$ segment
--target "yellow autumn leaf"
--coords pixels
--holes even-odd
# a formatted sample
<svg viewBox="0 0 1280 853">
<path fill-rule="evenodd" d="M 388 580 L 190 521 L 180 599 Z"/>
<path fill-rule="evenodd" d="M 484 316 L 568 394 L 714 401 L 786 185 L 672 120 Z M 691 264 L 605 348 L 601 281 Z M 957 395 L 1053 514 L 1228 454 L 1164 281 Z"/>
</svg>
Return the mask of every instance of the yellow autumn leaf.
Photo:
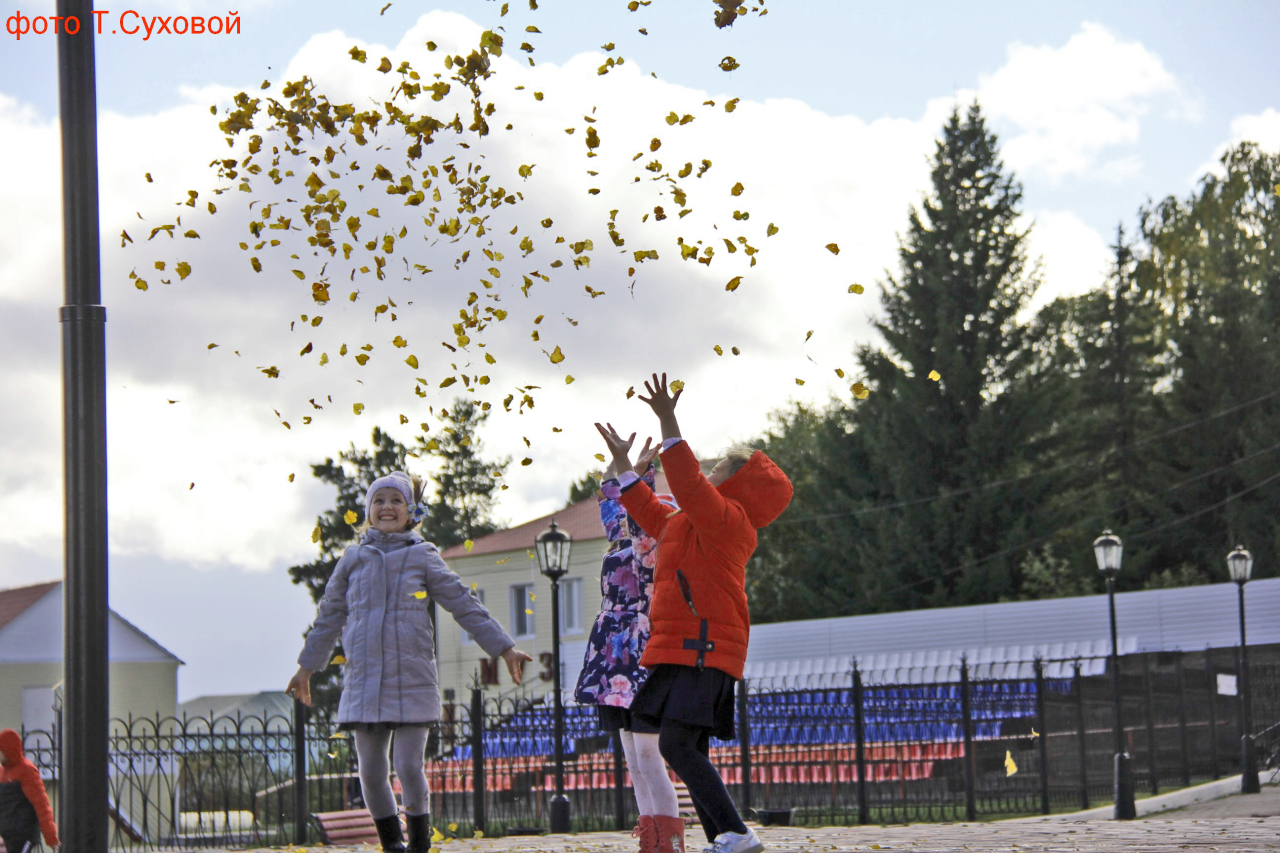
<svg viewBox="0 0 1280 853">
<path fill-rule="evenodd" d="M 572 384 L 576 379 L 571 375 L 566 375 L 565 380 L 565 384 Z"/>
<path fill-rule="evenodd" d="M 766 234 L 768 238 L 774 235 L 779 232 L 779 228 L 774 224 L 770 223 L 766 230 Z"/>
<path fill-rule="evenodd" d="M 536 596 L 533 592 L 529 592 L 528 595 L 530 601 L 536 601 Z"/>
<path fill-rule="evenodd" d="M 630 386 L 627 391 L 625 396 L 628 399 L 635 395 L 634 386 Z M 603 457 L 601 457 L 601 458 L 603 462 Z"/>
<path fill-rule="evenodd" d="M 869 391 L 863 383 L 859 382 L 855 382 L 850 387 L 851 392 L 854 394 L 855 398 L 860 400 L 865 399 L 869 396 Z"/>
<path fill-rule="evenodd" d="M 935 370 L 931 370 L 928 375 L 928 379 L 935 381 L 939 381 L 941 377 L 939 373 Z"/>
<path fill-rule="evenodd" d="M 524 612 L 528 615 L 533 615 L 533 610 L 531 609 L 526 608 Z"/>
<path fill-rule="evenodd" d="M 342 655 L 336 655 L 330 660 L 330 665 L 342 665 L 347 662 L 346 658 Z"/>
<path fill-rule="evenodd" d="M 347 510 L 344 515 L 344 520 L 347 524 L 354 525 L 358 519 L 357 513 L 352 510 Z"/>
<path fill-rule="evenodd" d="M 669 386 L 671 391 L 675 392 L 679 392 L 683 390 L 685 386 L 684 381 L 680 380 L 673 380 Z"/>
<path fill-rule="evenodd" d="M 1010 776 L 1014 775 L 1018 769 L 1016 764 L 1011 754 L 1011 751 L 1007 750 L 1004 765 L 1005 763 L 1006 775 Z"/>
<path fill-rule="evenodd" d="M 833 242 L 826 245 L 825 248 L 834 254 L 838 255 L 840 250 L 839 245 Z"/>
<path fill-rule="evenodd" d="M 1032 726 L 1030 736 L 1033 740 L 1039 736 L 1039 733 Z"/>
<path fill-rule="evenodd" d="M 731 189 L 731 195 L 736 197 L 741 195 L 744 191 L 744 187 L 741 182 L 737 182 Z"/>
<path fill-rule="evenodd" d="M 463 542 L 465 550 L 469 553 L 471 551 L 475 544 L 473 540 L 468 539 Z"/>
<path fill-rule="evenodd" d="M 361 414 L 364 408 L 364 404 L 360 403 L 353 403 L 353 410 L 354 414 L 359 415 Z"/>
<path fill-rule="evenodd" d="M 861 294 L 864 292 L 864 287 L 860 284 L 855 283 L 848 286 L 848 293 Z"/>
<path fill-rule="evenodd" d="M 731 292 L 736 291 L 742 281 L 743 276 L 736 276 L 725 285 L 725 290 Z"/>
<path fill-rule="evenodd" d="M 291 472 L 288 476 L 288 482 L 293 482 L 295 478 L 295 474 Z"/>
<path fill-rule="evenodd" d="M 713 349 L 719 357 L 723 355 L 723 350 L 721 346 L 717 344 L 713 346 Z"/>
<path fill-rule="evenodd" d="M 605 462 L 605 456 L 601 453 L 594 454 L 594 458 L 601 462 Z"/>
<path fill-rule="evenodd" d="M 405 363 L 409 365 L 411 368 L 416 369 L 420 366 L 416 355 L 411 354 L 405 359 Z"/>
<path fill-rule="evenodd" d="M 560 347 L 556 346 L 553 351 L 549 356 L 550 360 L 553 364 L 557 364 L 563 361 L 565 357 L 561 351 Z"/>
<path fill-rule="evenodd" d="M 448 829 L 452 832 L 456 832 L 458 828 L 458 824 L 456 822 L 452 822 L 448 824 Z"/>
<path fill-rule="evenodd" d="M 311 536 L 311 540 L 313 543 L 317 543 L 320 541 L 322 533 L 321 529 L 318 524 L 313 530 Z"/>
<path fill-rule="evenodd" d="M 417 590 L 410 595 L 416 599 L 421 600 L 427 598 L 427 593 L 423 590 Z"/>
<path fill-rule="evenodd" d="M 526 457 L 521 460 L 521 466 L 527 466 L 532 464 L 533 460 L 530 457 Z"/>
<path fill-rule="evenodd" d="M 808 330 L 808 331 L 805 337 L 804 342 L 805 344 L 811 338 L 814 333 L 814 330 Z"/>
<path fill-rule="evenodd" d="M 802 386 L 805 384 L 805 380 L 799 378 L 795 378 L 795 383 L 800 386 Z"/>
<path fill-rule="evenodd" d="M 337 752 L 335 751 L 333 752 L 329 752 L 327 756 L 333 759 L 337 758 Z"/>
<path fill-rule="evenodd" d="M 398 335 L 392 341 L 394 347 L 401 348 L 407 346 L 407 342 L 402 336 Z"/>
<path fill-rule="evenodd" d="M 329 739 L 346 739 L 347 735 L 345 731 L 339 731 L 329 736 Z"/>
<path fill-rule="evenodd" d="M 475 829 L 473 834 L 473 838 L 480 839 L 486 837 L 483 831 L 479 829 Z"/>
</svg>

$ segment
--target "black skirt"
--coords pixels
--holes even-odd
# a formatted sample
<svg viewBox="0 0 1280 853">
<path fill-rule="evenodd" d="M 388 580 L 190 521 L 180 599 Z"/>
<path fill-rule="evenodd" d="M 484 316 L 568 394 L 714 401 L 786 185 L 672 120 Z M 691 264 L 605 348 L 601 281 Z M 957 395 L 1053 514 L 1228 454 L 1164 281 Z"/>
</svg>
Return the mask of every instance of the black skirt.
<svg viewBox="0 0 1280 853">
<path fill-rule="evenodd" d="M 660 730 L 655 726 L 635 717 L 629 709 L 615 706 L 599 705 L 597 709 L 600 730 L 608 732 L 625 731 L 637 734 L 657 734 Z"/>
<path fill-rule="evenodd" d="M 630 711 L 633 719 L 654 727 L 660 727 L 662 719 L 669 719 L 708 730 L 710 735 L 722 740 L 732 740 L 735 736 L 734 678 L 721 670 L 709 667 L 701 669 L 685 665 L 664 664 L 656 666 L 632 702 Z"/>
</svg>

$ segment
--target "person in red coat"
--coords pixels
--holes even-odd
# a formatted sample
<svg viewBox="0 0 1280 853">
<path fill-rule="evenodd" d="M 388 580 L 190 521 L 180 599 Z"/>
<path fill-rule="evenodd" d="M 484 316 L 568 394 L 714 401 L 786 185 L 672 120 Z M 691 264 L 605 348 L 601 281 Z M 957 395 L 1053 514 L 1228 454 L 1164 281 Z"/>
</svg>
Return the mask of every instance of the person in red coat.
<svg viewBox="0 0 1280 853">
<path fill-rule="evenodd" d="M 659 751 L 687 787 L 714 853 L 759 853 L 765 848 L 756 834 L 746 827 L 709 756 L 709 737 L 734 738 L 734 685 L 742 676 L 749 641 L 750 619 L 745 589 L 745 568 L 757 545 L 757 530 L 774 521 L 789 504 L 793 491 L 789 478 L 762 451 L 732 450 L 705 477 L 692 451 L 682 439 L 674 411 L 682 389 L 670 395 L 665 374 L 644 384 L 649 397 L 641 396 L 659 418 L 663 441 L 661 457 L 669 488 L 681 509 L 672 513 L 635 474 L 621 476 L 604 490 L 607 497 L 613 488 L 629 514 L 659 542 L 650 615 L 651 633 L 640 664 L 653 671 L 631 704 L 632 715 L 659 727 Z M 622 472 L 635 435 L 625 440 L 611 427 L 596 424 Z M 678 820 L 660 822 L 662 850 L 684 853 L 683 823 Z"/>
<path fill-rule="evenodd" d="M 25 756 L 20 735 L 12 729 L 5 729 L 0 732 L 0 808 L 3 812 L 3 840 L 8 853 L 25 853 L 39 841 L 38 836 L 42 833 L 46 845 L 52 848 L 60 846 L 53 812 L 37 767 Z"/>
</svg>

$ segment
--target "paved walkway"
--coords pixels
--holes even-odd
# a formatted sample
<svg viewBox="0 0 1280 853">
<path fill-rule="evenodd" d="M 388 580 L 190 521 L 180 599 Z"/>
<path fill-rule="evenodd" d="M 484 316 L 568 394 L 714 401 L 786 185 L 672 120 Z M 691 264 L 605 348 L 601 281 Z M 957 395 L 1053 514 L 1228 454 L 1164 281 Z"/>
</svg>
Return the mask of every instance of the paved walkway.
<svg viewBox="0 0 1280 853">
<path fill-rule="evenodd" d="M 934 824 L 883 827 L 769 828 L 758 829 L 770 853 L 826 853 L 879 850 L 918 853 L 959 853 L 978 850 L 987 853 L 1162 853 L 1221 850 L 1236 853 L 1280 850 L 1280 818 L 1223 817 L 1203 820 L 1149 819 L 1131 822 L 1097 821 L 1093 822 Z M 440 845 L 439 853 L 635 853 L 635 840 L 623 833 L 589 833 L 591 834 L 450 841 Z M 699 833 L 689 832 L 690 850 L 700 850 L 701 840 Z M 371 848 L 355 848 L 367 853 Z"/>
</svg>

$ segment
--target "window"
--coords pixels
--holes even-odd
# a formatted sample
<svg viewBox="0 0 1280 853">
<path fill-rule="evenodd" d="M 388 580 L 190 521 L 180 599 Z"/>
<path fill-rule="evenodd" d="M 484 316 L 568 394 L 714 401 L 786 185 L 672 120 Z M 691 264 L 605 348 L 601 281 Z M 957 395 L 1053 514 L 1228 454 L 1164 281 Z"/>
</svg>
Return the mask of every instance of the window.
<svg viewBox="0 0 1280 853">
<path fill-rule="evenodd" d="M 533 583 L 511 585 L 510 590 L 511 629 L 513 637 L 533 637 L 535 632 L 534 596 Z"/>
<path fill-rule="evenodd" d="M 483 605 L 485 604 L 485 594 L 483 589 L 477 588 L 470 589 L 470 594 L 475 598 Z M 475 644 L 475 637 L 464 629 L 461 629 L 462 637 L 461 641 L 464 645 L 469 644 Z"/>
<path fill-rule="evenodd" d="M 559 588 L 560 596 L 559 606 L 560 610 L 560 630 L 562 634 L 582 633 L 583 629 L 582 599 L 583 593 L 583 578 L 566 578 L 560 582 Z"/>
</svg>

